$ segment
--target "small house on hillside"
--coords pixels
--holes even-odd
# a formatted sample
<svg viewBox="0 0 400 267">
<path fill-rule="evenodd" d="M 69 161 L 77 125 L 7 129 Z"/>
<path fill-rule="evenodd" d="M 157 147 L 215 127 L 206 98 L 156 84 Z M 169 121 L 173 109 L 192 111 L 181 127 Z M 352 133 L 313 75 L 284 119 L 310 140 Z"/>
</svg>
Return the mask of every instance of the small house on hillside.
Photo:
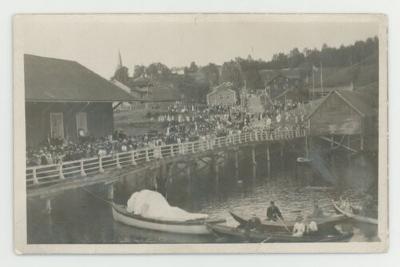
<svg viewBox="0 0 400 267">
<path fill-rule="evenodd" d="M 308 90 L 305 89 L 303 83 L 303 76 L 300 69 L 282 69 L 280 70 L 260 70 L 260 75 L 264 83 L 266 90 L 273 100 L 283 101 L 300 102 L 305 102 L 308 98 Z"/>
<path fill-rule="evenodd" d="M 35 146 L 45 142 L 60 142 L 64 140 L 76 141 L 81 137 L 90 135 L 101 136 L 112 134 L 113 130 L 113 102 L 135 101 L 132 96 L 109 81 L 75 61 L 44 57 L 26 54 L 24 57 L 25 91 L 26 133 L 27 146 Z"/>
<path fill-rule="evenodd" d="M 210 106 L 214 106 L 218 105 L 225 106 L 232 106 L 236 104 L 237 102 L 237 98 L 236 93 L 232 88 L 232 83 L 225 82 L 213 88 L 211 92 L 207 94 L 207 104 Z"/>
</svg>

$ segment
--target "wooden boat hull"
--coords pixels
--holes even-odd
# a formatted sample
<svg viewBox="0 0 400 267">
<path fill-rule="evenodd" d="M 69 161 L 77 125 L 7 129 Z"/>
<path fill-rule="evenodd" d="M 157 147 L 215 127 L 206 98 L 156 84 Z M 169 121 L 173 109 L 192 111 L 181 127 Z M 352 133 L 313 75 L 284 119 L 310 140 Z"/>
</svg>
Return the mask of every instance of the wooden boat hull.
<svg viewBox="0 0 400 267">
<path fill-rule="evenodd" d="M 295 160 L 299 163 L 310 163 L 312 160 L 309 158 L 303 157 L 299 157 Z"/>
<path fill-rule="evenodd" d="M 248 231 L 244 229 L 226 226 L 224 225 L 208 225 L 208 228 L 216 235 L 230 238 L 236 240 L 252 242 L 273 243 L 291 243 L 298 242 L 302 243 L 313 242 L 346 242 L 352 237 L 352 233 L 341 234 L 337 235 L 307 235 L 300 237 L 295 237 L 290 233 L 270 233 L 263 231 L 254 230 Z"/>
<path fill-rule="evenodd" d="M 357 222 L 363 223 L 365 224 L 378 225 L 378 220 L 376 219 L 362 216 L 348 212 L 345 211 L 340 208 L 338 204 L 334 201 L 332 201 L 334 208 L 337 213 L 342 214 L 347 217 Z"/>
<path fill-rule="evenodd" d="M 165 221 L 154 219 L 145 218 L 141 216 L 135 215 L 126 211 L 125 206 L 113 204 L 112 211 L 114 220 L 124 224 L 138 228 L 164 232 L 183 234 L 200 235 L 206 235 L 211 234 L 207 227 L 206 222 L 211 224 L 225 222 L 225 220 L 218 220 L 212 221 L 202 220 L 184 221 L 186 222 L 176 221 Z"/>
<path fill-rule="evenodd" d="M 343 215 L 338 215 L 334 216 L 317 218 L 312 219 L 317 223 L 319 231 L 328 232 L 334 230 L 334 226 L 345 221 L 347 218 Z M 286 226 L 291 232 L 295 223 L 294 221 L 285 221 L 286 228 L 281 221 L 262 221 L 260 227 L 263 230 L 269 232 L 287 232 Z M 241 226 L 245 226 L 248 222 L 248 219 L 242 217 L 232 212 L 229 212 L 232 216 Z"/>
</svg>

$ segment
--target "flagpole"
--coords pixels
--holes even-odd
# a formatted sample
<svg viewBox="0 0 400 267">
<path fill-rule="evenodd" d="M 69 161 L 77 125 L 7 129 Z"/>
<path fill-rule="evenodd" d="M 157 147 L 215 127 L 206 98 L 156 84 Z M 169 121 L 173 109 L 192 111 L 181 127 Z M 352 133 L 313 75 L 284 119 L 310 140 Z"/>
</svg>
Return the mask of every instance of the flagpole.
<svg viewBox="0 0 400 267">
<path fill-rule="evenodd" d="M 323 79 L 322 70 L 323 72 L 322 67 L 322 61 L 320 61 L 320 83 L 322 95 L 324 95 L 323 83 Z"/>
<path fill-rule="evenodd" d="M 315 81 L 314 74 L 315 70 L 314 70 L 315 68 L 313 64 L 312 69 L 312 80 L 313 78 L 312 86 L 313 84 L 312 91 L 312 98 L 315 99 Z"/>
</svg>

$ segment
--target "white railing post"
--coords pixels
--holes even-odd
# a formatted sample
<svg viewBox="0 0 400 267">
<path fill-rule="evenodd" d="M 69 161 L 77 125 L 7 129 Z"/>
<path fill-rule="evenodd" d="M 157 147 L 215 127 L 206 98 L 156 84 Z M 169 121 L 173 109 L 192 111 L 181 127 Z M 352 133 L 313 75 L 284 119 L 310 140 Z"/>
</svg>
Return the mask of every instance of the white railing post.
<svg viewBox="0 0 400 267">
<path fill-rule="evenodd" d="M 183 143 L 179 143 L 178 146 L 179 155 L 180 154 L 184 154 L 184 144 Z"/>
<path fill-rule="evenodd" d="M 36 168 L 33 168 L 32 171 L 33 178 L 33 182 L 35 185 L 39 184 L 39 181 L 38 181 Z"/>
<path fill-rule="evenodd" d="M 148 148 L 146 148 L 145 153 L 145 157 L 147 162 L 150 161 Z"/>
<path fill-rule="evenodd" d="M 60 179 L 64 180 L 65 178 L 63 172 L 63 165 L 61 162 L 59 165 L 59 175 Z"/>
<path fill-rule="evenodd" d="M 80 160 L 80 175 L 82 176 L 86 176 L 86 174 L 84 168 L 84 160 L 82 160 L 84 159 Z"/>
<path fill-rule="evenodd" d="M 119 170 L 120 169 L 122 168 L 120 162 L 119 153 L 117 153 L 116 156 L 116 166 Z"/>
<path fill-rule="evenodd" d="M 131 161 L 132 165 L 136 166 L 137 164 L 136 160 L 135 159 L 135 150 L 132 150 L 131 153 Z"/>
<path fill-rule="evenodd" d="M 99 156 L 99 172 L 102 173 L 104 172 L 103 165 L 103 163 L 102 156 Z"/>
<path fill-rule="evenodd" d="M 172 143 L 170 146 L 170 152 L 172 158 L 174 155 L 174 147 Z"/>
<path fill-rule="evenodd" d="M 191 146 L 192 148 L 192 152 L 194 155 L 195 151 L 195 148 L 194 143 L 193 141 Z"/>
<path fill-rule="evenodd" d="M 163 158 L 162 151 L 162 146 L 159 146 L 158 148 L 159 154 L 159 158 Z"/>
</svg>

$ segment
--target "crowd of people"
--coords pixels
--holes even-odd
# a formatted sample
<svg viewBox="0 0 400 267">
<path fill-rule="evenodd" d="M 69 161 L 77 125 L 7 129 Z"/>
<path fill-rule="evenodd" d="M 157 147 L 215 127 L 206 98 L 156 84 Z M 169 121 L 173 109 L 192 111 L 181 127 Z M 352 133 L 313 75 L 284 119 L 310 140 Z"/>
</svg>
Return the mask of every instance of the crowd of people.
<svg viewBox="0 0 400 267">
<path fill-rule="evenodd" d="M 33 166 L 53 164 L 58 164 L 67 161 L 79 160 L 83 158 L 88 158 L 115 154 L 116 153 L 128 151 L 146 147 L 162 146 L 165 143 L 161 135 L 153 135 L 129 136 L 120 130 L 116 130 L 112 135 L 104 137 L 99 137 L 89 136 L 81 138 L 76 142 L 52 139 L 47 140 L 41 145 L 35 149 L 31 148 L 27 148 L 27 166 Z"/>
<path fill-rule="evenodd" d="M 73 142 L 65 140 L 58 140 L 52 139 L 46 140 L 40 147 L 27 149 L 27 166 L 32 166 L 52 164 L 58 164 L 61 162 L 70 161 L 122 152 L 147 147 L 157 147 L 167 144 L 182 143 L 191 141 L 211 139 L 222 136 L 230 135 L 257 129 L 268 129 L 278 131 L 284 131 L 297 129 L 301 129 L 304 115 L 301 111 L 301 104 L 289 106 L 280 104 L 278 101 L 266 113 L 256 114 L 250 114 L 241 106 L 225 106 L 185 105 L 177 103 L 171 106 L 164 112 L 153 115 L 153 120 L 157 120 L 162 126 L 163 131 L 154 131 L 141 135 L 133 136 L 129 136 L 121 130 L 116 130 L 112 135 L 103 137 L 85 136 L 80 136 L 77 142 Z"/>
</svg>

